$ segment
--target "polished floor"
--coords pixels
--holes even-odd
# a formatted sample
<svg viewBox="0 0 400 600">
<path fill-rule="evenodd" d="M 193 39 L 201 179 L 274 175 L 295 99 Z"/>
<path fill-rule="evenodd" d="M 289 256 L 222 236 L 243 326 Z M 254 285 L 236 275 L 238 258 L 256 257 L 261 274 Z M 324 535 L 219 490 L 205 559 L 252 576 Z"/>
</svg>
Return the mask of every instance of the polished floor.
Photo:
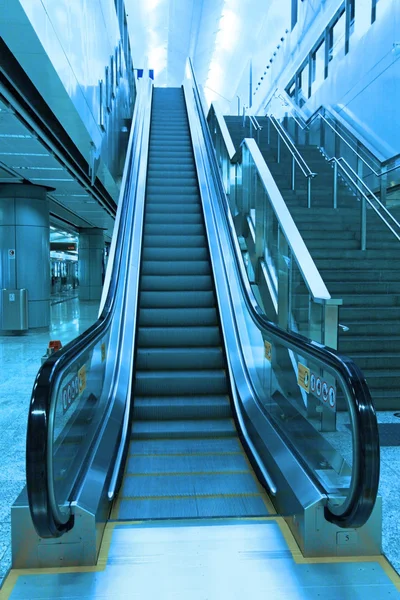
<svg viewBox="0 0 400 600">
<path fill-rule="evenodd" d="M 41 364 L 41 357 L 45 354 L 49 340 L 58 339 L 64 345 L 90 326 L 97 318 L 99 302 L 81 302 L 76 298 L 51 305 L 51 329 L 47 332 L 34 333 L 18 336 L 0 336 L 0 456 L 1 460 L 0 477 L 0 586 L 11 564 L 10 508 L 25 484 L 25 443 L 28 408 L 34 379 Z"/>
<path fill-rule="evenodd" d="M 221 519 L 196 521 L 187 520 L 109 525 L 105 537 L 110 539 L 99 566 L 91 572 L 73 569 L 49 573 L 33 573 L 15 572 L 5 585 L 5 597 L 14 600 L 54 599 L 71 600 L 77 598 L 81 600 L 242 600 L 248 598 L 254 600 L 379 600 L 400 600 L 400 592 L 385 562 L 377 556 L 367 560 L 348 559 L 304 560 L 296 547 L 282 518 L 260 519 Z"/>
<path fill-rule="evenodd" d="M 0 474 L 0 587 L 11 565 L 10 530 L 10 507 L 25 484 L 25 442 L 28 407 L 33 382 L 50 339 L 60 339 L 63 344 L 71 340 L 93 323 L 97 319 L 98 304 L 94 302 L 80 302 L 78 297 L 54 304 L 51 308 L 51 328 L 49 332 L 33 333 L 16 337 L 0 336 L 0 425 L 1 429 L 0 444 L 1 467 Z M 383 498 L 383 552 L 400 574 L 400 446 L 382 447 L 380 494 Z M 393 413 L 380 413 L 379 422 L 400 422 Z"/>
</svg>

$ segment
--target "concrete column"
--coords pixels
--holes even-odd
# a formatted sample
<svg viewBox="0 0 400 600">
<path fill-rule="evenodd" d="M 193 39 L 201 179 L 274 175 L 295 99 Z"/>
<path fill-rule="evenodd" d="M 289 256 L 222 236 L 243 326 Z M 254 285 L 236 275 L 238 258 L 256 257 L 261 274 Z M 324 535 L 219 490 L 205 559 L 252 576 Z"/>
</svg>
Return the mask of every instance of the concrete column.
<svg viewBox="0 0 400 600">
<path fill-rule="evenodd" d="M 50 259 L 49 236 L 49 203 L 47 197 L 48 188 L 30 184 L 0 184 L 0 288 L 28 289 L 28 299 L 29 329 L 40 328 L 48 328 L 50 321 Z"/>
<path fill-rule="evenodd" d="M 85 228 L 79 230 L 79 254 L 78 258 L 79 278 L 79 295 L 81 300 L 100 300 L 102 291 L 103 281 L 103 265 L 104 237 L 104 233 L 102 229 L 94 228 Z"/>
</svg>

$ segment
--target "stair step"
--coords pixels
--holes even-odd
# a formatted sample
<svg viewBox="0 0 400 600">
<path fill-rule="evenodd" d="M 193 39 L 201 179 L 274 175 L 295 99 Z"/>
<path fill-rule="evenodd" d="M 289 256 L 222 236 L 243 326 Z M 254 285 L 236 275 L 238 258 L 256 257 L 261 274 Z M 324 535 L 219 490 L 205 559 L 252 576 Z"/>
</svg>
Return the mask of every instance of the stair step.
<svg viewBox="0 0 400 600">
<path fill-rule="evenodd" d="M 220 369 L 225 368 L 223 348 L 212 346 L 214 347 L 187 348 L 189 347 L 163 348 L 139 348 L 136 360 L 136 368 L 142 370 L 166 370 L 179 368 L 179 370 L 190 369 Z"/>
<path fill-rule="evenodd" d="M 340 351 L 352 357 L 366 353 L 386 353 L 390 354 L 395 353 L 400 353 L 400 335 L 384 336 L 378 331 L 376 335 L 359 335 L 359 336 L 352 334 L 352 329 L 349 332 L 339 333 L 339 342 L 338 346 Z"/>
</svg>

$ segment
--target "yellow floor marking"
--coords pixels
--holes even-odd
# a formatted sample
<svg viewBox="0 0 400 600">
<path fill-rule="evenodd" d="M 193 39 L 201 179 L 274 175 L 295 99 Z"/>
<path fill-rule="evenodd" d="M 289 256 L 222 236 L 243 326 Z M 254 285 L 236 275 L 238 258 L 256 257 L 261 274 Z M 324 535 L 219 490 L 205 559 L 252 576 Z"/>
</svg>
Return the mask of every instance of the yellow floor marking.
<svg viewBox="0 0 400 600">
<path fill-rule="evenodd" d="M 385 573 L 398 590 L 400 591 L 400 577 L 384 555 L 361 556 L 354 556 L 342 557 L 338 556 L 316 557 L 304 557 L 287 523 L 283 517 L 276 517 L 276 521 L 283 535 L 294 561 L 298 564 L 324 564 L 347 563 L 368 563 L 375 562 L 379 564 Z"/>
<path fill-rule="evenodd" d="M 208 475 L 222 475 L 249 474 L 250 470 L 237 469 L 239 470 L 210 471 L 185 471 L 163 472 L 141 473 L 126 473 L 125 478 L 144 477 L 152 477 L 183 476 L 193 475 L 197 476 Z"/>
</svg>

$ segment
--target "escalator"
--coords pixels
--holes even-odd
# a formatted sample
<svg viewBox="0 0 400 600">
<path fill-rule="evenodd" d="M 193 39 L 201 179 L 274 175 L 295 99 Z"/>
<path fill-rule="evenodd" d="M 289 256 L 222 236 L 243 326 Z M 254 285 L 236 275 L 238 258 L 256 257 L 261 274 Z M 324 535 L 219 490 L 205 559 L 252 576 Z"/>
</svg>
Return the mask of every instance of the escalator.
<svg viewBox="0 0 400 600">
<path fill-rule="evenodd" d="M 252 516 L 268 515 L 266 494 L 254 475 L 239 440 L 232 415 L 229 384 L 210 259 L 183 92 L 182 88 L 160 89 L 153 93 L 141 270 L 133 422 L 129 453 L 123 484 L 112 515 L 114 519 L 145 519 L 152 518 Z"/>
<path fill-rule="evenodd" d="M 376 553 L 378 545 L 367 521 L 374 512 L 379 478 L 379 446 L 375 415 L 366 381 L 353 361 L 270 322 L 256 301 L 243 264 L 201 105 L 201 98 L 193 77 L 183 88 L 139 90 L 99 319 L 89 330 L 49 358 L 42 367 L 34 384 L 28 424 L 27 449 L 27 489 L 16 503 L 13 531 L 14 567 L 96 565 L 108 521 L 126 523 L 197 519 L 262 519 L 274 512 L 284 516 L 301 550 L 311 556 L 337 554 L 343 528 L 362 531 L 353 551 Z M 303 369 L 319 373 L 342 394 L 351 426 L 326 435 L 301 407 L 306 406 L 305 380 L 300 386 L 292 368 L 285 370 L 289 361 L 301 363 Z M 279 411 L 275 399 L 286 394 L 278 382 L 288 378 L 294 395 L 284 397 L 292 411 Z M 307 421 L 302 431 L 304 453 L 296 446 L 294 437 Z"/>
</svg>

